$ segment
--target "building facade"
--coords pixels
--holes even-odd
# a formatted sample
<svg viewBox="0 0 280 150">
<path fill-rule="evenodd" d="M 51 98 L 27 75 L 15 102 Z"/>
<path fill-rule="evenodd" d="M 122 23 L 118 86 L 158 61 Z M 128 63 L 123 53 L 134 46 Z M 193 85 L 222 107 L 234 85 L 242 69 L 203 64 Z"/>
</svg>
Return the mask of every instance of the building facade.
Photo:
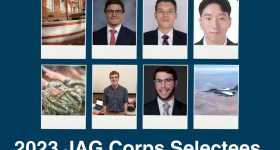
<svg viewBox="0 0 280 150">
<path fill-rule="evenodd" d="M 80 16 L 84 15 L 83 14 L 83 8 L 84 10 L 86 5 L 85 2 L 87 1 L 83 0 L 42 0 L 42 21 L 45 22 L 50 22 L 55 20 L 58 21 L 58 20 L 61 21 L 72 20 L 72 18 Z"/>
</svg>

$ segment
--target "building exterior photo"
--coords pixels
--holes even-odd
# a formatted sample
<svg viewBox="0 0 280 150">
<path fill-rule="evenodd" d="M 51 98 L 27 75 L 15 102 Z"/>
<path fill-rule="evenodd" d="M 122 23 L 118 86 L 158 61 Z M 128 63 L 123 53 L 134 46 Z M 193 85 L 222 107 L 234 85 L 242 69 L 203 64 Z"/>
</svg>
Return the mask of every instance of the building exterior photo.
<svg viewBox="0 0 280 150">
<path fill-rule="evenodd" d="M 68 20 L 72 20 L 72 18 L 80 16 L 83 16 L 83 9 L 85 9 L 85 0 L 42 0 L 42 20 L 43 22 L 47 22 L 55 20 L 65 21 Z"/>
<path fill-rule="evenodd" d="M 85 31 L 86 21 L 85 16 L 86 0 L 42 0 L 42 45 L 85 45 Z"/>
</svg>

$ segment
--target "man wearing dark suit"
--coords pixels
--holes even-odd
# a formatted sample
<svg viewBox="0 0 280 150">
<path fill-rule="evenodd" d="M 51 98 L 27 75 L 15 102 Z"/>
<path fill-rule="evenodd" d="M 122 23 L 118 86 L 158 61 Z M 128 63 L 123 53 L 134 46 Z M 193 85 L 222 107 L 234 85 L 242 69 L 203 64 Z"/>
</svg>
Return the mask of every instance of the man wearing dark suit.
<svg viewBox="0 0 280 150">
<path fill-rule="evenodd" d="M 173 28 L 173 24 L 175 20 L 176 20 L 178 15 L 176 11 L 177 11 L 177 7 L 176 2 L 175 0 L 157 0 L 155 7 L 155 11 L 154 15 L 156 20 L 157 18 L 158 28 L 155 30 L 150 31 L 144 33 L 144 45 L 187 45 L 187 34 L 176 30 Z"/>
<path fill-rule="evenodd" d="M 133 31 L 121 25 L 121 21 L 125 14 L 124 6 L 121 0 L 107 0 L 104 10 L 104 15 L 107 19 L 107 26 L 104 27 L 97 31 L 93 32 L 93 45 L 136 45 L 136 32 Z"/>
<path fill-rule="evenodd" d="M 173 115 L 187 115 L 187 106 L 181 102 L 178 101 L 174 96 L 175 86 L 176 88 L 178 83 L 176 71 L 172 68 L 168 66 L 162 66 L 157 69 L 154 74 L 154 79 L 155 87 L 158 97 L 152 101 L 144 105 L 144 115 L 162 115 L 166 116 Z"/>
<path fill-rule="evenodd" d="M 195 45 L 205 45 L 205 43 L 204 38 L 205 40 L 204 36 L 200 41 L 194 44 Z M 237 45 L 239 44 L 234 43 L 227 38 L 226 46 L 227 45 Z"/>
<path fill-rule="evenodd" d="M 198 42 L 194 44 L 197 45 L 239 45 L 235 43 L 234 43 L 227 38 L 226 34 L 231 25 L 232 18 L 230 18 L 231 8 L 230 4 L 228 0 L 204 0 L 200 3 L 199 7 L 200 19 L 199 18 L 200 27 L 203 31 L 205 36 Z"/>
</svg>

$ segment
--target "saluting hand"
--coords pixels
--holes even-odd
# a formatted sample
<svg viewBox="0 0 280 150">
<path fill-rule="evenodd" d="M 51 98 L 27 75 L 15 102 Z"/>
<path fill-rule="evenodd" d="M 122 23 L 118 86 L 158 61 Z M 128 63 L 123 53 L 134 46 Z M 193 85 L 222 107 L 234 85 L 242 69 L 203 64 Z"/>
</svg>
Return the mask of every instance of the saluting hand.
<svg viewBox="0 0 280 150">
<path fill-rule="evenodd" d="M 50 70 L 42 66 L 42 69 L 45 74 L 45 76 L 46 76 L 52 80 L 54 81 L 57 80 L 61 82 L 64 82 L 66 78 L 65 76 L 61 74 Z"/>
</svg>

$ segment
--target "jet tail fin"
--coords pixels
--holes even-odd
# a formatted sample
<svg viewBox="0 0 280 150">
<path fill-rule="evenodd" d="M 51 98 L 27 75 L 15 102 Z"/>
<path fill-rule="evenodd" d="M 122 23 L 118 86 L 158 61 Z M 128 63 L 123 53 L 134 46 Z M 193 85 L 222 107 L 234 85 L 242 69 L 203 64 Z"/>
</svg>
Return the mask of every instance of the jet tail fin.
<svg viewBox="0 0 280 150">
<path fill-rule="evenodd" d="M 232 89 L 233 90 L 238 90 L 238 85 Z"/>
</svg>

